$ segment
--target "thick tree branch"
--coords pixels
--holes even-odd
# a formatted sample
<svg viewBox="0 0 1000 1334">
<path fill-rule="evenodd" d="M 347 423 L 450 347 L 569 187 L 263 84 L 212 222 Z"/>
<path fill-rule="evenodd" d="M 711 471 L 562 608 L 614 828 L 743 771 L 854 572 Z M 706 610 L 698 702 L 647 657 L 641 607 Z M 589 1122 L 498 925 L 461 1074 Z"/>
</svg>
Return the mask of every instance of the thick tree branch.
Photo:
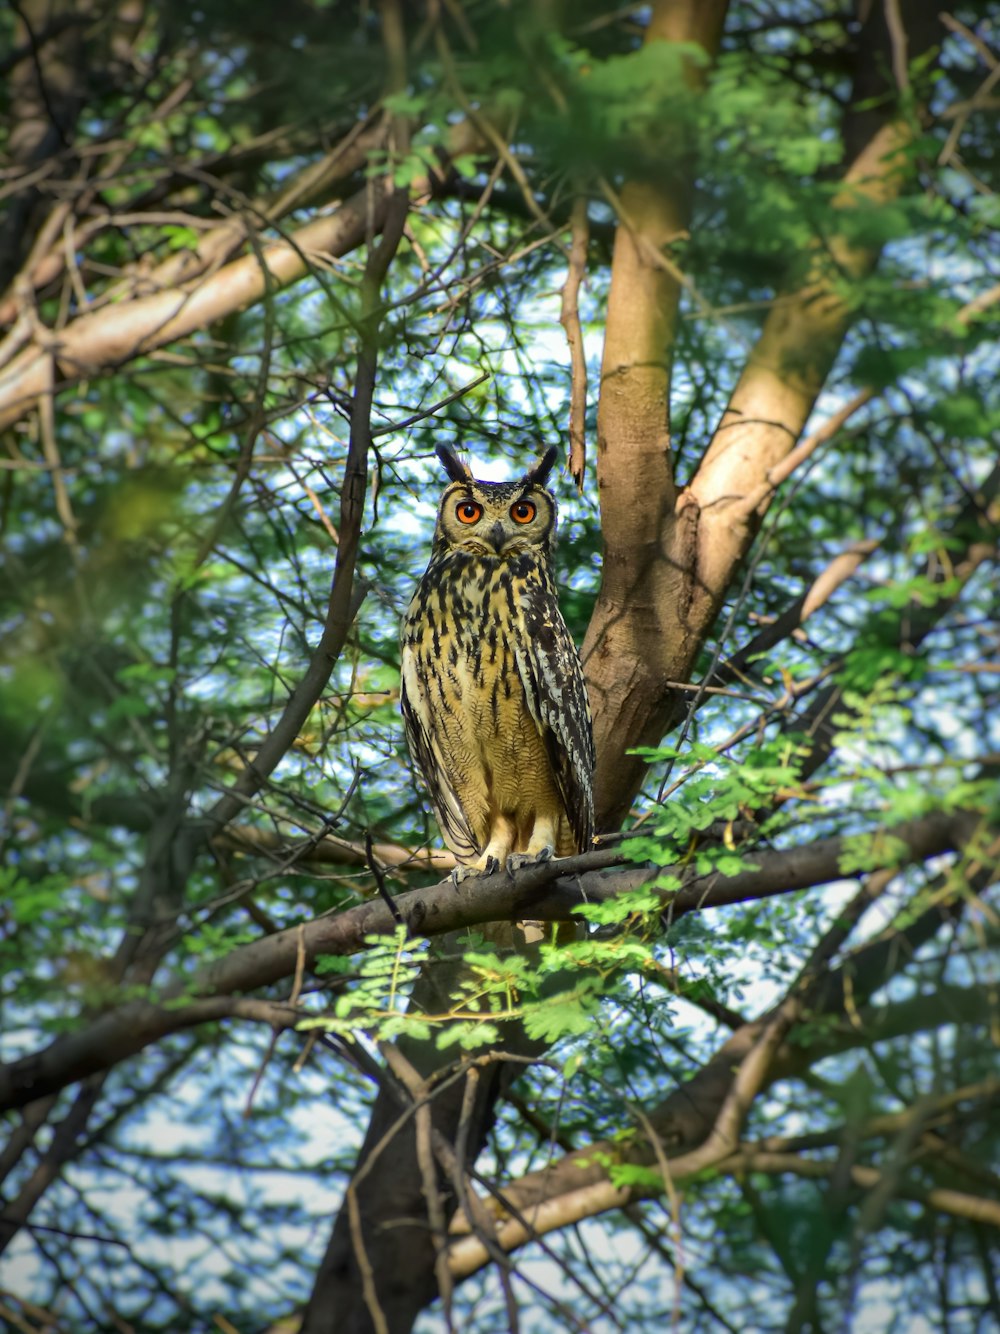
<svg viewBox="0 0 1000 1334">
<path fill-rule="evenodd" d="M 171 1032 L 227 1014 L 223 998 L 268 985 L 293 975 L 301 957 L 310 969 L 321 955 L 345 955 L 364 949 L 367 936 L 393 933 L 396 919 L 381 899 L 274 934 L 241 948 L 163 990 L 161 1003 L 131 1002 L 111 1010 L 78 1032 L 64 1035 L 42 1051 L 0 1068 L 0 1109 L 21 1105 L 125 1059 Z M 573 906 L 598 902 L 651 882 L 665 871 L 659 868 L 626 866 L 610 869 L 622 855 L 609 849 L 523 868 L 512 877 L 506 874 L 469 878 L 456 885 L 451 881 L 397 895 L 393 902 L 413 935 L 433 936 L 489 922 L 531 919 L 558 921 L 573 920 Z M 839 877 L 843 842 L 832 838 L 812 847 L 783 853 L 753 853 L 758 868 L 727 877 L 716 873 L 692 877 L 684 864 L 664 869 L 686 881 L 681 890 L 663 893 L 664 912 L 673 917 L 823 884 Z M 970 816 L 937 814 L 892 829 L 892 834 L 914 862 L 958 847 Z M 211 1009 L 212 997 L 219 998 L 220 1010 Z"/>
<path fill-rule="evenodd" d="M 203 229 L 194 246 L 176 252 L 147 273 L 148 255 L 122 267 L 119 280 L 105 288 L 95 303 L 99 308 L 111 300 L 135 296 L 190 281 L 211 268 L 216 268 L 253 234 L 253 219 L 272 226 L 293 211 L 332 195 L 332 187 L 358 171 L 378 141 L 378 132 L 363 121 L 353 123 L 334 148 L 297 174 L 277 194 L 253 203 L 224 181 L 226 174 L 239 172 L 259 161 L 305 156 L 314 149 L 317 129 L 310 125 L 308 138 L 300 129 L 296 135 L 279 128 L 251 140 L 205 156 L 175 172 L 168 169 L 155 184 L 118 210 L 110 211 L 99 200 L 99 192 L 93 184 L 86 185 L 72 201 L 62 200 L 50 213 L 38 233 L 30 253 L 0 303 L 0 326 L 6 327 L 25 314 L 31 300 L 64 272 L 69 258 L 63 236 L 64 226 L 71 225 L 76 247 L 84 252 L 79 265 L 85 275 L 90 267 L 85 248 L 98 234 L 116 226 L 163 222 Z M 176 186 L 189 188 L 192 179 L 203 183 L 238 211 L 219 225 L 184 209 L 164 210 L 163 201 Z M 0 366 L 14 354 L 9 344 L 0 345 Z"/>
<path fill-rule="evenodd" d="M 681 145 L 660 144 L 661 172 L 626 182 L 620 193 L 608 302 L 597 427 L 597 472 L 601 501 L 604 558 L 601 593 L 583 649 L 594 722 L 598 762 L 595 803 L 599 830 L 617 825 L 616 814 L 632 800 L 621 784 L 624 750 L 649 738 L 645 718 L 650 677 L 655 678 L 664 659 L 662 609 L 684 598 L 685 565 L 661 560 L 663 533 L 677 501 L 670 448 L 669 411 L 672 355 L 681 285 L 676 267 L 666 259 L 666 247 L 684 236 L 690 217 L 693 164 Z M 651 11 L 646 43 L 696 43 L 711 57 L 717 50 L 727 6 L 726 0 L 697 4 L 684 0 L 658 0 Z M 702 75 L 690 66 L 687 80 L 695 88 Z M 675 139 L 680 132 L 676 125 L 664 128 Z M 686 673 L 666 672 L 673 679 L 686 679 Z"/>
<path fill-rule="evenodd" d="M 843 294 L 844 278 L 861 278 L 876 264 L 877 250 L 858 247 L 836 233 L 814 248 L 805 277 L 791 275 L 797 285 L 773 306 L 721 422 L 689 486 L 680 490 L 670 474 L 667 405 L 669 381 L 663 350 L 670 342 L 662 323 L 676 306 L 676 290 L 656 293 L 656 322 L 649 325 L 655 348 L 633 335 L 630 343 L 643 367 L 634 385 L 622 378 L 614 341 L 613 304 L 618 273 L 639 275 L 638 248 L 625 268 L 628 230 L 621 224 L 615 250 L 599 422 L 598 464 L 605 542 L 604 580 L 583 649 L 597 737 L 596 805 L 598 829 L 618 826 L 641 783 L 645 762 L 627 752 L 638 745 L 655 745 L 684 712 L 686 701 L 664 683 L 685 680 L 776 490 L 771 474 L 792 451 L 834 362 L 854 312 Z M 853 146 L 858 118 L 872 131 L 853 156 L 833 205 L 836 213 L 877 206 L 895 198 L 912 173 L 906 150 L 918 126 L 899 112 L 876 128 L 867 105 L 844 126 L 845 144 Z M 884 75 L 883 56 L 888 37 L 883 23 L 882 40 L 859 45 L 856 89 Z M 660 227 L 668 215 L 662 202 L 643 195 Z M 922 23 L 912 53 L 923 52 L 934 31 Z"/>
</svg>

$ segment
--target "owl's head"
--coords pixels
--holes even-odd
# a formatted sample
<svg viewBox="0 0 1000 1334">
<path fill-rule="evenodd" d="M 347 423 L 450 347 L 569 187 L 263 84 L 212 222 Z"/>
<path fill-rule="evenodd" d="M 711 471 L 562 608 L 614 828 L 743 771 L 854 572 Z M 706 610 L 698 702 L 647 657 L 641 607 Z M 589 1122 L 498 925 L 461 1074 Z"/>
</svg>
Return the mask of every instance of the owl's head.
<svg viewBox="0 0 1000 1334">
<path fill-rule="evenodd" d="M 461 549 L 487 556 L 506 556 L 533 548 L 549 551 L 554 535 L 556 522 L 556 503 L 553 495 L 544 485 L 559 452 L 552 446 L 537 465 L 517 481 L 489 482 L 475 479 L 469 468 L 444 446 L 438 446 L 436 452 L 451 481 L 441 500 L 435 533 L 435 547 L 448 550 Z"/>
</svg>

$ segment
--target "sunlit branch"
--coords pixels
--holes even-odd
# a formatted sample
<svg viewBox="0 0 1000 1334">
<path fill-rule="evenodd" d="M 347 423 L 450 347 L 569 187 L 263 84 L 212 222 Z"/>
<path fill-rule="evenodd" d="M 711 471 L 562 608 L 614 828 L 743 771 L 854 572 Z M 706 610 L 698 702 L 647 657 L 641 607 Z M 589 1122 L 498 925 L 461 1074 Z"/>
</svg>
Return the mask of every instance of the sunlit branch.
<svg viewBox="0 0 1000 1334">
<path fill-rule="evenodd" d="M 0 374 L 0 429 L 17 420 L 48 391 L 51 368 L 55 366 L 57 387 L 68 386 L 185 337 L 223 317 L 261 300 L 269 284 L 255 254 L 231 261 L 194 283 L 132 298 L 96 312 L 81 314 L 57 333 L 39 328 L 31 344 L 23 349 Z M 394 193 L 391 178 L 378 178 L 359 191 L 328 216 L 318 218 L 288 234 L 286 238 L 262 247 L 263 259 L 275 290 L 280 290 L 304 276 L 314 262 L 348 253 L 364 241 L 372 227 L 379 231 L 387 216 Z M 478 141 L 468 126 L 458 126 L 453 134 L 445 155 L 468 152 Z M 427 193 L 433 187 L 429 175 L 413 183 L 414 194 Z"/>
</svg>

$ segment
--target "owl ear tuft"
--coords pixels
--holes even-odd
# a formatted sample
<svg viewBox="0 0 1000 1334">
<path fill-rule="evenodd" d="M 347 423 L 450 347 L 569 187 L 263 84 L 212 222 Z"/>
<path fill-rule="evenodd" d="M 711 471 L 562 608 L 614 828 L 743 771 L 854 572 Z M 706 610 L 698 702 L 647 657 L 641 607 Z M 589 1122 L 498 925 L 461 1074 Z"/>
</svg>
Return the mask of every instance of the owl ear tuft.
<svg viewBox="0 0 1000 1334">
<path fill-rule="evenodd" d="M 472 480 L 472 472 L 468 465 L 462 461 L 444 445 L 438 445 L 434 451 L 450 479 L 454 482 L 464 482 Z"/>
<path fill-rule="evenodd" d="M 528 471 L 525 478 L 527 482 L 541 486 L 545 484 L 558 456 L 558 450 L 556 446 L 552 446 L 545 453 L 542 458 L 534 468 Z"/>
</svg>

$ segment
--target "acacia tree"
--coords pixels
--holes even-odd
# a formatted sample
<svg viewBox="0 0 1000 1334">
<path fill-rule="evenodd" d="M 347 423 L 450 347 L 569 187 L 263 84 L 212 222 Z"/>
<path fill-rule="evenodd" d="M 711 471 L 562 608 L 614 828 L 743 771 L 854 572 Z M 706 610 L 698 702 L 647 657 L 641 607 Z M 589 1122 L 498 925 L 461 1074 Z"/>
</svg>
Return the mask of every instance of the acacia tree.
<svg viewBox="0 0 1000 1334">
<path fill-rule="evenodd" d="M 974 1330 L 1000 1317 L 995 1279 L 1000 1183 L 987 1164 L 995 1147 L 996 739 L 996 396 L 995 5 L 793 5 L 658 0 L 652 6 L 428 4 L 179 7 L 29 0 L 6 23 L 0 393 L 4 445 L 2 780 L 5 794 L 1 1101 L 5 1109 L 2 1315 L 17 1328 L 255 1328 L 299 1306 L 306 1331 L 407 1330 L 428 1306 L 427 1328 L 518 1328 L 519 1310 L 564 1328 L 815 1328 L 936 1311 L 940 1327 Z M 429 546 L 439 440 L 516 470 L 558 438 L 567 443 L 560 566 L 566 612 L 582 643 L 597 740 L 598 845 L 574 859 L 454 884 L 423 794 L 406 767 L 398 718 L 396 624 Z M 586 921 L 585 937 L 505 953 L 487 923 Z"/>
</svg>

